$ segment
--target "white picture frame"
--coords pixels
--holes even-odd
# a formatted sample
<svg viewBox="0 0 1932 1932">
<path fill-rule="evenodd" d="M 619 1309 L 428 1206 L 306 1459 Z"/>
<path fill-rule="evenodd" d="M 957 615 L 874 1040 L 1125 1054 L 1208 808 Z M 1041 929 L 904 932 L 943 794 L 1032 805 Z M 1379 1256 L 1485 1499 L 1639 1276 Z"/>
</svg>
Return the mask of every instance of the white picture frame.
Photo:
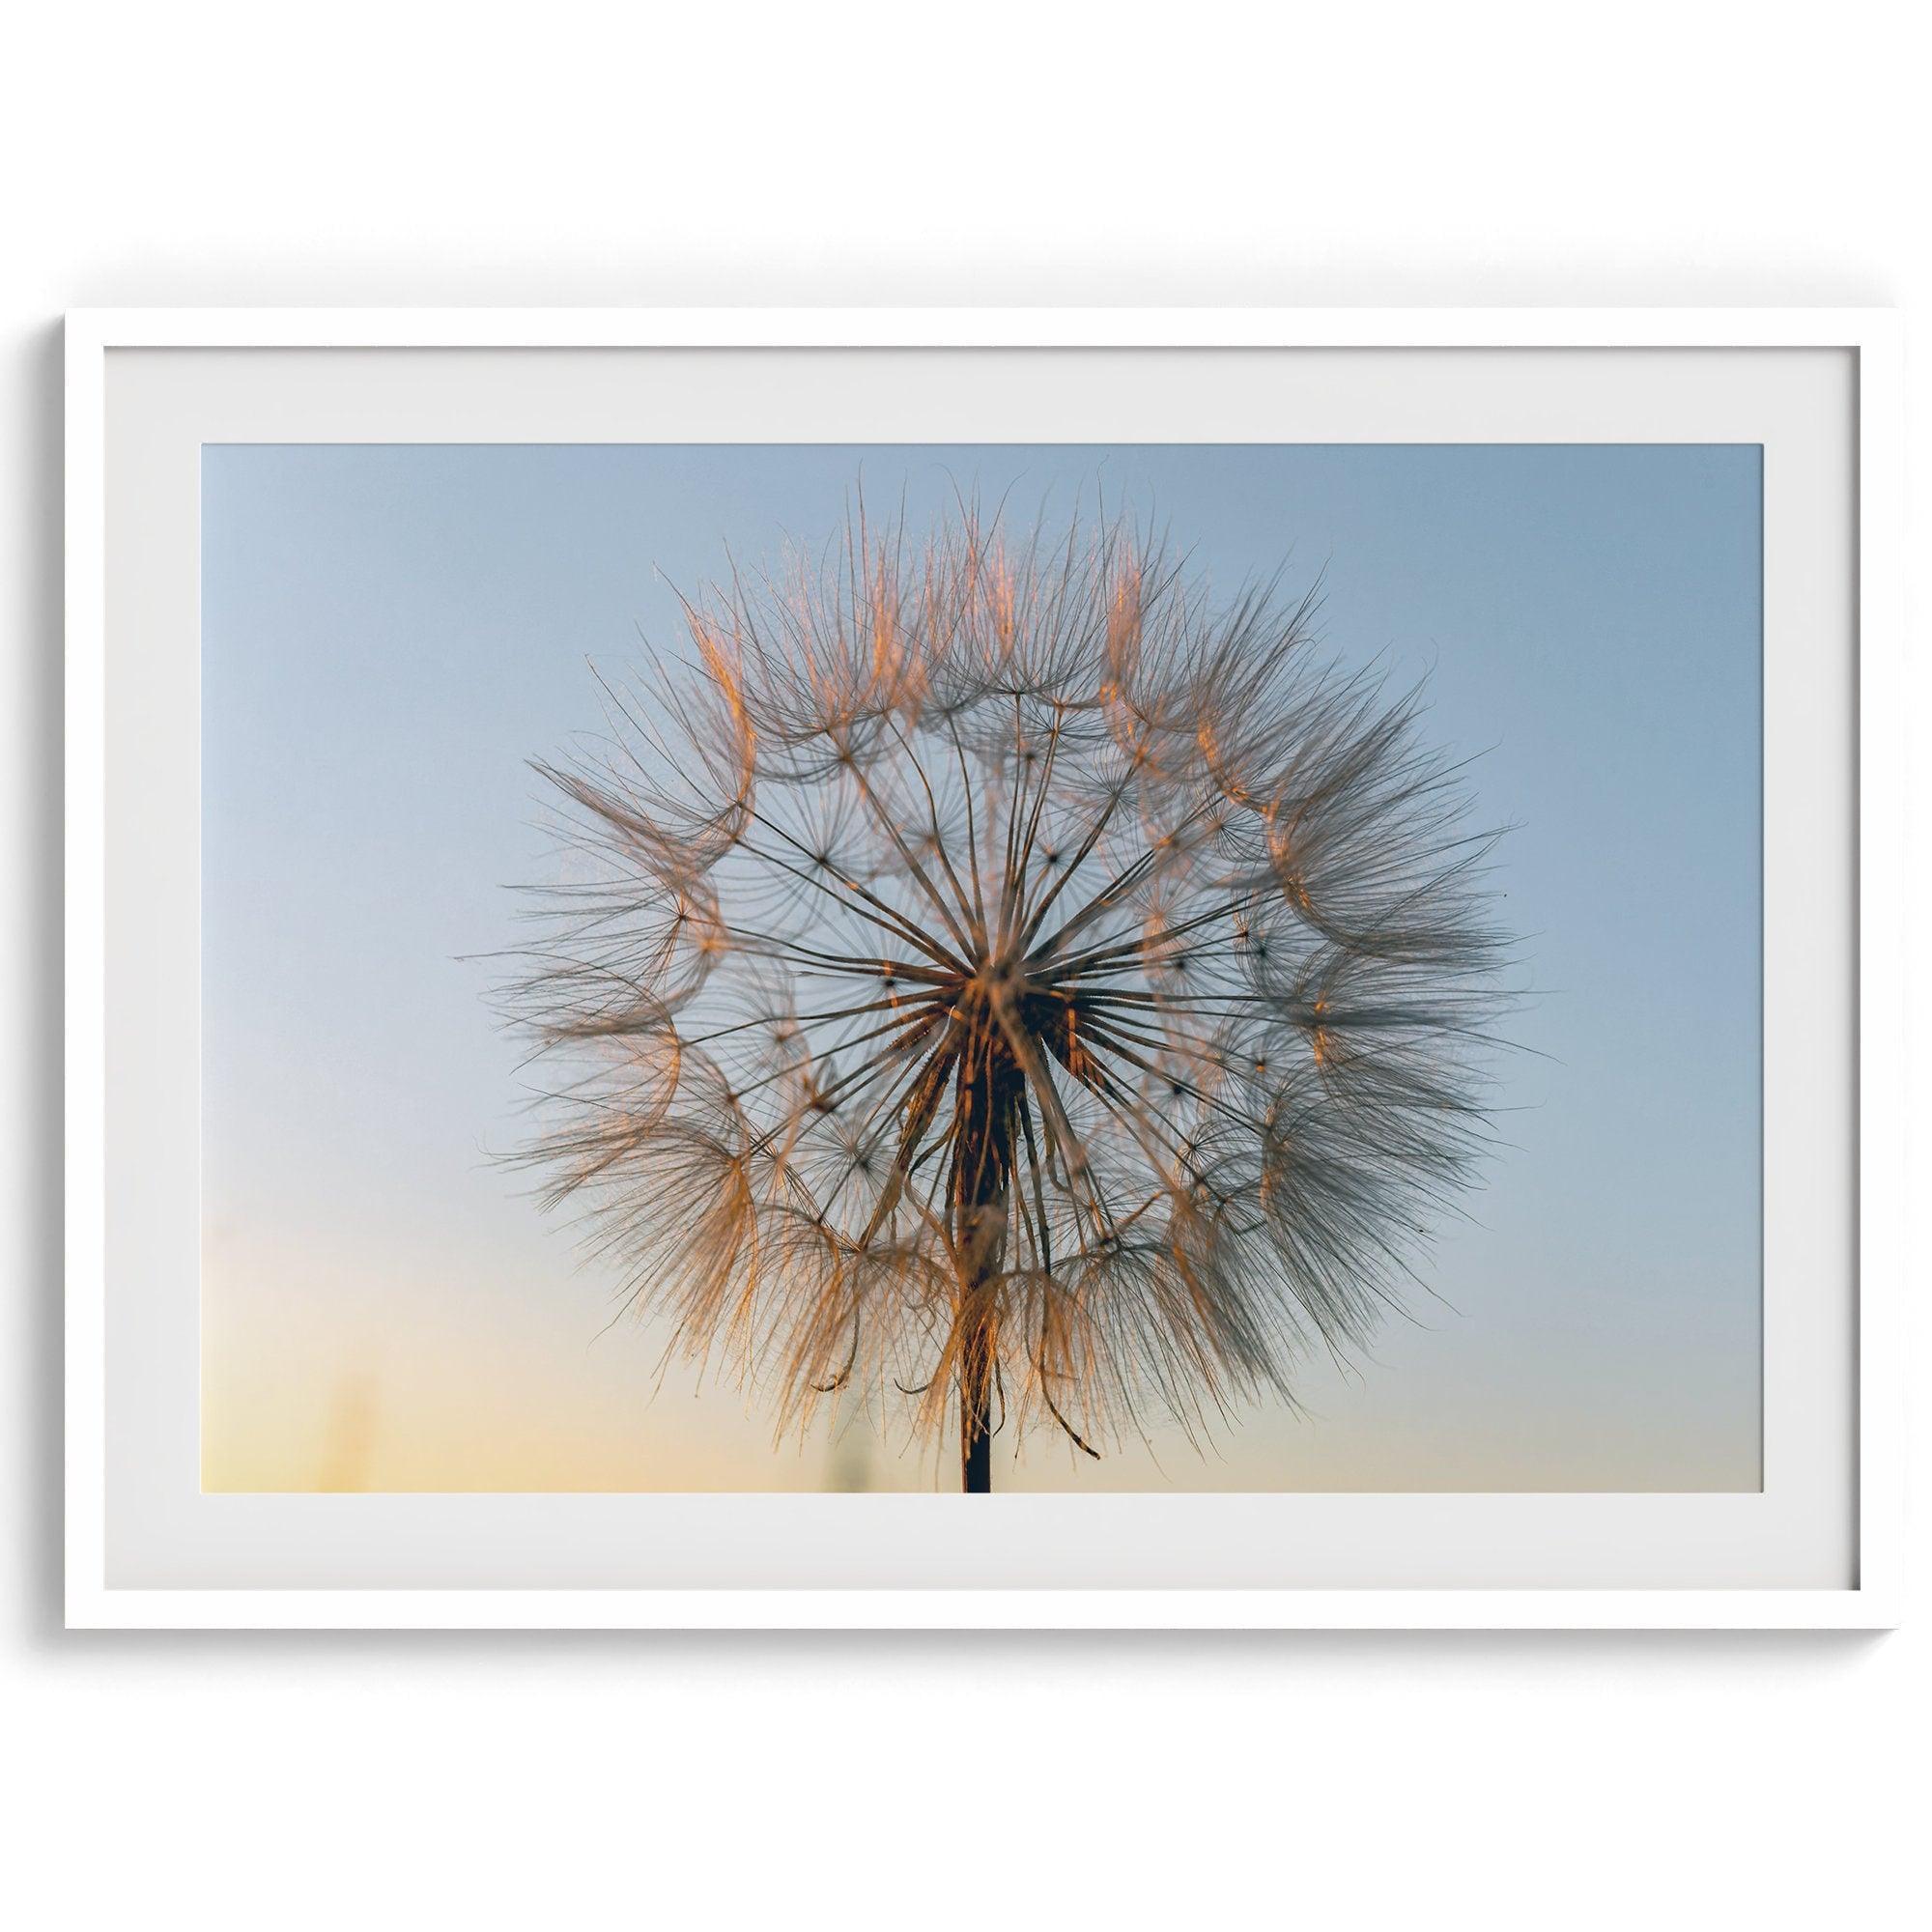
<svg viewBox="0 0 1932 1932">
<path fill-rule="evenodd" d="M 1892 314 L 1866 310 L 87 310 L 67 320 L 67 1614 L 71 1628 L 1879 1628 L 1898 1621 L 1903 1563 L 1904 1094 L 1897 1040 L 1905 1008 L 1901 333 Z M 1856 1130 L 1854 1282 L 1817 1281 L 1810 1293 L 1854 1297 L 1853 1492 L 1835 1498 L 1850 1560 L 1839 1587 L 460 1587 L 387 1586 L 362 1576 L 337 1586 L 125 1581 L 109 1563 L 108 1203 L 108 641 L 110 358 L 136 351 L 589 351 L 596 350 L 889 350 L 1834 351 L 1855 358 L 1856 500 L 1839 506 L 1855 523 L 1856 825 L 1846 882 L 1856 890 Z M 441 1498 L 453 1515 L 473 1499 Z"/>
</svg>

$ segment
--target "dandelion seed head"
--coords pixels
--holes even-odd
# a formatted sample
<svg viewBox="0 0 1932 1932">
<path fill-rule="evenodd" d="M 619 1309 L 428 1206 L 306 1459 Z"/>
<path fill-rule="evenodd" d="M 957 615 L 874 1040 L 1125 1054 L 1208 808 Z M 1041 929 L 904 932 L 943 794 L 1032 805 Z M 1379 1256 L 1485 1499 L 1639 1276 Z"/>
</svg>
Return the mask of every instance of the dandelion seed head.
<svg viewBox="0 0 1932 1932">
<path fill-rule="evenodd" d="M 573 873 L 536 895 L 546 928 L 508 1002 L 552 1068 L 529 1158 L 630 1297 L 669 1320 L 683 1347 L 771 1391 L 783 1428 L 841 1389 L 909 1389 L 915 1427 L 939 1433 L 960 1398 L 1094 1447 L 1171 1420 L 1197 1431 L 1265 1394 L 1290 1400 L 1308 1352 L 1359 1348 L 1391 1304 L 1486 1147 L 1486 1063 L 1507 949 L 1491 917 L 1490 835 L 1471 831 L 1465 777 L 1424 740 L 1418 697 L 1334 666 L 1315 639 L 1316 606 L 1255 588 L 1219 604 L 1163 543 L 1126 522 L 1007 536 L 969 506 L 923 542 L 857 516 L 834 550 L 690 600 L 687 646 L 605 688 L 605 729 L 575 755 L 545 766 Z"/>
</svg>

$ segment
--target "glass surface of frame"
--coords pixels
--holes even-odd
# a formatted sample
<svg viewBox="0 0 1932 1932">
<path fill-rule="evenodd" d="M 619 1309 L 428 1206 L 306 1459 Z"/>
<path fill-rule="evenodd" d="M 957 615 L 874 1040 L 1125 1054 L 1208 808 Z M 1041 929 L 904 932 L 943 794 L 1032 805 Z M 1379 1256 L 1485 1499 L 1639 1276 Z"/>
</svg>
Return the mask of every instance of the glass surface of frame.
<svg viewBox="0 0 1932 1932">
<path fill-rule="evenodd" d="M 147 910 L 127 891 L 125 930 L 143 962 L 136 1001 L 107 955 L 110 1059 L 153 1113 L 159 1159 L 106 1191 L 108 1254 L 181 1252 L 185 1267 L 107 1270 L 106 1590 L 185 1605 L 206 1591 L 506 1588 L 820 1591 L 919 1585 L 1126 1594 L 1242 1592 L 1235 1619 L 1276 1620 L 1285 1591 L 1345 1593 L 1456 1588 L 1473 1611 L 1500 1590 L 1767 1591 L 1845 1602 L 1870 1587 L 1852 1505 L 1854 1437 L 1851 878 L 1852 592 L 1871 561 L 1870 496 L 1860 527 L 1849 517 L 1860 460 L 1873 455 L 1856 437 L 1858 358 L 1871 347 L 539 348 L 438 355 L 431 349 L 101 349 L 109 431 L 106 466 L 107 831 L 109 886 L 152 880 L 160 890 Z M 1224 550 L 1190 557 L 1211 582 L 1280 562 L 1266 543 L 1329 513 L 1324 649 L 1339 648 L 1345 677 L 1372 660 L 1404 673 L 1426 669 L 1437 692 L 1432 721 L 1460 763 L 1513 701 L 1505 736 L 1520 751 L 1541 721 L 1574 754 L 1544 773 L 1543 789 L 1503 760 L 1504 811 L 1525 833 L 1541 806 L 1590 855 L 1566 869 L 1563 838 L 1520 876 L 1542 940 L 1506 1049 L 1616 1061 L 1611 1019 L 1630 1029 L 1618 1072 L 1658 1110 L 1646 1150 L 1628 1120 L 1574 1109 L 1569 1130 L 1600 1134 L 1641 1170 L 1715 1089 L 1738 1094 L 1736 1071 L 1698 1074 L 1698 1054 L 1722 1054 L 1726 1026 L 1754 1036 L 1755 881 L 1696 872 L 1698 836 L 1756 846 L 1757 759 L 1762 754 L 1765 1261 L 1761 1464 L 1754 1336 L 1744 1350 L 1723 1344 L 1710 1308 L 1655 1277 L 1662 1312 L 1629 1409 L 1650 1408 L 1648 1436 L 1625 1414 L 1593 1426 L 1551 1358 L 1518 1362 L 1516 1381 L 1500 1372 L 1509 1353 L 1437 1358 L 1435 1381 L 1399 1350 L 1389 1373 L 1360 1363 L 1321 1387 L 1327 1412 L 1312 1419 L 1286 1401 L 1242 1416 L 1178 1482 L 1158 1432 L 1113 1445 L 1112 1469 L 1067 1442 L 1082 1431 L 1034 1403 L 1038 1460 L 1007 1444 L 991 1505 L 931 1494 L 949 1472 L 941 1446 L 900 1445 L 895 1475 L 889 1423 L 868 1452 L 867 1480 L 920 1494 L 778 1495 L 762 1492 L 853 1486 L 854 1431 L 875 1425 L 824 1404 L 819 1443 L 771 1454 L 768 1416 L 679 1400 L 681 1436 L 655 1446 L 656 1466 L 674 1472 L 613 1480 L 612 1444 L 636 1379 L 619 1373 L 605 1396 L 614 1423 L 581 1387 L 547 1390 L 548 1424 L 533 1391 L 465 1381 L 457 1340 L 485 1361 L 558 1359 L 516 1327 L 541 1310 L 588 1308 L 593 1285 L 561 1270 L 527 1303 L 487 1274 L 487 1257 L 456 1254 L 456 1230 L 502 1252 L 473 1198 L 445 1197 L 411 1180 L 407 1149 L 365 1150 L 370 1167 L 330 1177 L 324 1141 L 355 1149 L 357 1133 L 323 1134 L 307 1148 L 289 1142 L 305 1094 L 326 1125 L 330 1081 L 407 1136 L 410 1093 L 377 1101 L 353 1042 L 427 1014 L 432 1032 L 460 1009 L 447 988 L 397 968 L 383 990 L 389 1015 L 354 1017 L 330 1051 L 326 1007 L 301 973 L 327 974 L 321 930 L 296 945 L 289 910 L 304 895 L 319 920 L 330 906 L 367 903 L 367 929 L 402 931 L 435 893 L 410 871 L 424 852 L 450 852 L 481 819 L 451 675 L 477 667 L 446 639 L 440 654 L 420 642 L 437 612 L 471 649 L 486 627 L 482 601 L 527 596 L 522 617 L 552 639 L 611 614 L 626 576 L 648 582 L 647 544 L 624 511 L 682 499 L 696 563 L 704 511 L 735 551 L 753 523 L 784 526 L 822 559 L 852 480 L 875 502 L 883 469 L 909 473 L 886 479 L 928 524 L 953 516 L 929 484 L 976 465 L 973 486 L 1006 497 L 1035 483 L 1025 526 L 1041 526 L 1088 494 L 1130 513 L 1155 502 L 1216 532 Z M 443 1336 L 408 1295 L 371 1278 L 369 1252 L 345 1258 L 360 1284 L 365 1328 L 415 1324 L 421 1349 L 404 1408 L 416 1423 L 440 1408 L 452 1435 L 392 1453 L 386 1479 L 372 1445 L 382 1438 L 381 1374 L 345 1366 L 338 1347 L 327 1389 L 311 1386 L 286 1405 L 285 1424 L 307 1403 L 307 1467 L 299 1455 L 261 1447 L 253 1474 L 240 1449 L 211 1450 L 211 1401 L 240 1440 L 237 1404 L 289 1387 L 272 1351 L 248 1362 L 249 1322 L 285 1347 L 301 1321 L 342 1311 L 339 1293 L 291 1279 L 289 1260 L 236 1264 L 210 1289 L 210 1238 L 179 1162 L 199 1141 L 202 1187 L 262 1204 L 280 1184 L 295 1226 L 350 1236 L 355 1219 L 326 1205 L 369 1197 L 379 1171 L 418 1218 L 381 1224 L 395 1255 L 434 1256 L 425 1272 L 463 1277 L 474 1299 L 446 1301 Z M 1762 549 L 1764 708 L 1761 742 L 1734 695 L 1754 653 L 1690 665 L 1666 623 L 1650 626 L 1656 658 L 1612 665 L 1626 696 L 1622 731 L 1614 699 L 1533 673 L 1566 661 L 1529 641 L 1553 632 L 1567 568 L 1604 640 L 1644 629 L 1634 612 L 1696 609 L 1698 636 L 1756 627 L 1748 588 Z M 1691 1161 L 1669 1160 L 1647 1171 L 1664 1186 L 1626 1219 L 1665 1241 L 1693 1273 L 1698 1238 L 1755 1246 L 1757 1176 L 1715 1126 L 1691 1139 L 1732 1178 L 1730 1195 Z M 1560 954 L 1619 890 L 1633 911 L 1609 936 L 1628 950 L 1605 970 L 1627 1008 L 1557 1048 L 1535 1034 L 1560 995 L 1532 970 L 1550 933 Z M 330 715 L 357 716 L 371 691 L 390 694 L 380 709 L 411 753 L 384 770 L 404 779 L 392 809 L 371 768 L 344 781 L 332 803 L 289 785 Z M 296 600 L 322 629 L 275 647 L 262 608 L 317 568 L 291 533 L 322 529 L 371 601 L 358 617 Z M 1607 1335 L 1570 1364 L 1612 1395 L 1619 1348 L 1642 1357 L 1640 1264 L 1577 1322 L 1572 1340 Z M 1576 802 L 1593 773 L 1658 815 L 1627 826 L 1636 849 L 1611 855 Z M 1535 1251 L 1535 1210 L 1562 1198 L 1560 1185 L 1535 1184 L 1549 1149 L 1513 1128 L 1498 1172 L 1527 1161 L 1522 1214 L 1501 1237 Z M 1487 1342 L 1508 1327 L 1496 1311 L 1514 1305 L 1514 1341 L 1585 1311 L 1546 1289 L 1512 1301 L 1506 1287 L 1482 1309 Z M 1431 599 L 1463 614 L 1406 662 L 1400 645 L 1350 662 L 1355 639 L 1378 631 L 1413 641 Z M 1717 983 L 1694 990 L 1715 960 L 1708 928 L 1720 908 L 1733 927 L 1746 983 L 1728 1003 Z M 570 687 L 560 676 L 554 710 L 519 692 L 502 716 L 527 738 L 540 717 L 567 729 Z M 276 720 L 277 679 L 296 665 L 318 681 L 296 712 Z M 572 544 L 582 608 L 560 623 L 561 578 L 545 577 Z M 225 991 L 206 1031 L 183 1022 L 197 982 Z M 141 658 L 116 657 L 140 572 Z M 1495 1287 L 1500 1249 L 1466 1251 L 1467 1283 Z M 448 965 L 447 932 L 427 926 L 411 961 Z M 334 979 L 377 989 L 368 954 L 343 954 Z M 1544 1247 L 1587 1235 L 1588 1213 L 1544 1223 Z M 412 763 L 441 723 L 455 750 L 441 769 Z M 203 791 L 178 757 L 170 777 L 163 747 L 202 744 Z M 203 490 L 228 493 L 236 520 L 200 522 Z M 505 591 L 504 551 L 521 531 L 527 576 Z M 114 735 L 139 719 L 154 769 L 132 770 L 141 755 Z M 280 584 L 252 583 L 250 555 L 280 554 Z M 1702 1418 L 1709 1440 L 1671 1439 L 1673 1397 L 1688 1423 Z M 166 886 L 200 903 L 207 955 Z M 386 877 L 347 862 L 369 851 L 403 852 Z M 1163 1146 L 1198 1123 L 1140 1116 Z M 1454 1416 L 1482 1409 L 1491 1461 Z M 1002 1364 L 1018 1411 L 1028 1350 Z M 147 804 L 138 819 L 114 809 L 124 778 Z M 586 554 L 598 505 L 612 513 L 597 561 Z M 1572 1147 L 1608 1193 L 1624 1177 Z M 1697 1345 L 1723 1398 L 1699 1399 Z M 1349 602 L 1344 594 L 1349 541 L 1365 562 Z M 301 798 L 278 846 L 271 805 Z M 416 1064 L 400 1034 L 383 1058 L 392 1069 Z M 1114 1048 L 1143 1060 L 1147 1039 L 1115 1030 Z M 1577 701 L 1578 715 L 1559 730 L 1550 693 Z M 277 540 L 270 517 L 277 488 L 292 498 Z M 511 627 L 493 676 L 513 685 Z M 1441 696 L 1458 665 L 1471 668 L 1459 701 Z M 521 1434 L 530 1460 L 520 1469 L 499 1440 Z M 1328 1031 L 1318 1015 L 1304 1034 L 1318 1062 Z M 439 822 L 436 794 L 464 793 L 453 816 Z M 1374 954 L 1359 933 L 1337 939 L 1343 954 Z M 1427 1357 L 1432 1326 L 1400 1329 Z M 462 1109 L 436 1097 L 440 1133 Z M 476 1060 L 471 1033 L 445 1064 Z M 978 1596 L 995 1620 L 1028 1619 Z M 1807 996 L 1815 1020 L 1803 1034 L 1794 1023 Z M 277 900 L 291 878 L 324 882 Z M 273 961 L 302 962 L 278 988 Z M 1780 1175 L 1811 1177 L 1808 1189 L 1778 1185 Z"/>
</svg>

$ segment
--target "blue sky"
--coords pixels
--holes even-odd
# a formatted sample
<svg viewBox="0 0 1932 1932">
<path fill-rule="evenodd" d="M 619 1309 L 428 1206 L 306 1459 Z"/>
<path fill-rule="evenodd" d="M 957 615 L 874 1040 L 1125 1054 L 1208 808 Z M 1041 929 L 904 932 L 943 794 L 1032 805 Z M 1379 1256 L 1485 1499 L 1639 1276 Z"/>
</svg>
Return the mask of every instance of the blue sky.
<svg viewBox="0 0 1932 1932">
<path fill-rule="evenodd" d="M 659 1364 L 662 1337 L 608 1320 L 610 1288 L 489 1156 L 517 1139 L 517 1054 L 486 1008 L 487 953 L 515 942 L 516 885 L 549 875 L 530 759 L 598 723 L 589 661 L 617 668 L 679 629 L 673 589 L 834 531 L 855 483 L 921 525 L 964 486 L 1024 524 L 1107 499 L 1166 524 L 1216 587 L 1287 564 L 1291 586 L 1323 575 L 1328 648 L 1430 678 L 1432 734 L 1468 755 L 1484 817 L 1512 825 L 1497 872 L 1535 997 L 1510 1023 L 1502 1153 L 1435 1254 L 1433 1290 L 1352 1374 L 1314 1373 L 1305 1415 L 1256 1411 L 1203 1459 L 1176 1437 L 1092 1465 L 1034 1444 L 1000 1488 L 1735 1489 L 1758 1486 L 1759 452 L 1752 446 L 220 446 L 204 451 L 204 1465 L 211 1488 L 948 1487 L 949 1469 L 895 1439 L 774 1445 L 763 1410 Z"/>
</svg>

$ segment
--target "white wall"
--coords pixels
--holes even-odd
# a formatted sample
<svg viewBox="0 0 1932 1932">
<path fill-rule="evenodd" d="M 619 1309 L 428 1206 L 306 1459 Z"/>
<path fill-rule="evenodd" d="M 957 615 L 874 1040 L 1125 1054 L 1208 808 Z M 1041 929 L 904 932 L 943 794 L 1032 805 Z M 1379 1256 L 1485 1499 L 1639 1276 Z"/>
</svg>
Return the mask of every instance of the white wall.
<svg viewBox="0 0 1932 1932">
<path fill-rule="evenodd" d="M 762 1923 L 766 1918 L 956 1924 L 1662 1926 L 1901 1923 L 1918 1892 L 1929 1639 L 1696 1636 L 1047 1640 L 64 1637 L 57 1608 L 59 312 L 77 303 L 806 301 L 1927 302 L 1923 70 L 1889 8 L 1426 6 L 1297 11 L 1219 5 L 778 7 L 216 5 L 186 5 L 43 7 L 10 21 L 0 132 L 0 550 L 5 906 L 0 989 L 10 1025 L 0 1194 L 9 1239 L 0 1719 L 4 1894 L 29 1927 Z"/>
</svg>

